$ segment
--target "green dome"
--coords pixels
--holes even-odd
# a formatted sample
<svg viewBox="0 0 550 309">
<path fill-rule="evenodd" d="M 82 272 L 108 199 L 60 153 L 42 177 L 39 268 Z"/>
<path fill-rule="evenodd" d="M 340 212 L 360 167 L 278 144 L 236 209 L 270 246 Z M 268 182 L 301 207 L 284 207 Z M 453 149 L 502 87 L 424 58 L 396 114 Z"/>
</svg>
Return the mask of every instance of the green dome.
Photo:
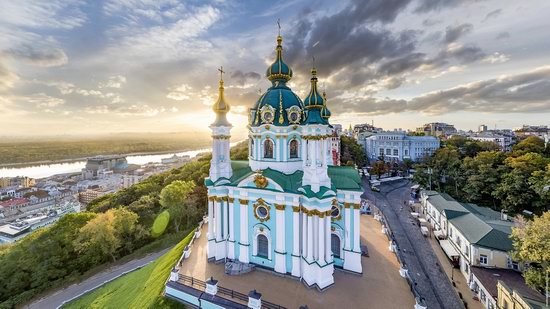
<svg viewBox="0 0 550 309">
<path fill-rule="evenodd" d="M 256 114 L 251 124 L 254 126 L 259 126 L 263 124 L 269 124 L 277 126 L 286 126 L 294 124 L 303 124 L 303 117 L 302 112 L 304 108 L 302 101 L 284 82 L 275 82 L 273 86 L 268 89 L 259 99 L 253 109 Z M 273 111 L 273 117 L 271 121 L 265 121 L 261 114 L 263 110 L 269 110 Z M 296 119 L 289 119 L 289 111 L 297 111 Z"/>
<path fill-rule="evenodd" d="M 304 100 L 304 106 L 308 109 L 317 108 L 321 109 L 324 105 L 324 99 L 319 93 L 317 89 L 317 80 L 316 73 L 317 73 L 315 68 L 311 69 L 312 74 L 311 83 L 311 87 L 310 91 L 308 95 Z"/>
<path fill-rule="evenodd" d="M 321 110 L 321 116 L 324 120 L 325 118 L 328 122 L 329 117 L 330 119 L 331 114 L 330 110 L 327 107 L 327 102 L 326 93 L 324 90 L 323 93 L 324 105 L 323 108 Z"/>
<path fill-rule="evenodd" d="M 282 37 L 279 35 L 277 38 L 276 54 L 276 58 L 274 62 L 269 66 L 266 72 L 266 77 L 271 81 L 289 81 L 292 77 L 293 73 L 291 68 L 283 61 L 282 52 Z"/>
</svg>

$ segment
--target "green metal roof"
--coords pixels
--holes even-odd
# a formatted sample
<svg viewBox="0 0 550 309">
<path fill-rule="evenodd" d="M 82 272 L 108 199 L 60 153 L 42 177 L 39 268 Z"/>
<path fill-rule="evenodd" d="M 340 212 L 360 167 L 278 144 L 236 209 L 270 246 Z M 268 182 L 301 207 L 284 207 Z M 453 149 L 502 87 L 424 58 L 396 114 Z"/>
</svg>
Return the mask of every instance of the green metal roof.
<svg viewBox="0 0 550 309">
<path fill-rule="evenodd" d="M 328 175 L 331 179 L 334 188 L 322 188 L 318 193 L 313 193 L 308 186 L 302 187 L 302 183 L 303 171 L 299 170 L 291 174 L 286 174 L 269 168 L 262 171 L 262 174 L 282 187 L 285 192 L 303 194 L 309 197 L 321 197 L 330 189 L 335 190 L 362 191 L 362 183 L 358 173 L 353 167 L 345 166 L 328 166 Z M 224 185 L 236 186 L 244 179 L 255 173 L 250 167 L 248 161 L 231 161 L 233 176 L 229 179 L 230 183 Z M 213 185 L 210 181 L 207 185 Z M 304 190 L 299 191 L 300 187 Z"/>
</svg>

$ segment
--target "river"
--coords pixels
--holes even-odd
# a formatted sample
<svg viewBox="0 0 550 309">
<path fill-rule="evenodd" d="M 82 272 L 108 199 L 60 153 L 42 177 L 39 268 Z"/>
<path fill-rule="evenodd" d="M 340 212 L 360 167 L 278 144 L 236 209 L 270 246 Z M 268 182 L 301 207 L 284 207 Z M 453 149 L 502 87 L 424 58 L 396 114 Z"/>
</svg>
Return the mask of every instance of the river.
<svg viewBox="0 0 550 309">
<path fill-rule="evenodd" d="M 86 160 L 78 161 L 62 163 L 55 163 L 38 165 L 23 167 L 12 167 L 0 168 L 0 177 L 8 177 L 25 176 L 33 178 L 43 178 L 58 174 L 71 173 L 79 172 L 86 166 Z M 173 153 L 161 154 L 130 155 L 126 157 L 129 164 L 133 164 L 142 165 L 151 162 L 160 163 L 162 158 L 168 158 L 174 155 L 181 156 L 187 155 L 192 158 L 196 156 L 197 154 L 211 151 L 210 148 Z"/>
</svg>

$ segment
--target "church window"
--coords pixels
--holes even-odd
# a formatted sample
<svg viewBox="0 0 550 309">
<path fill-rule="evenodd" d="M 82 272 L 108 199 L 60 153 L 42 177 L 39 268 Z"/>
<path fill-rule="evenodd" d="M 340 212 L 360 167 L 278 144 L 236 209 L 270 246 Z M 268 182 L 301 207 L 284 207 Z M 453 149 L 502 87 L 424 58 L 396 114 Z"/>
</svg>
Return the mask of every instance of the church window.
<svg viewBox="0 0 550 309">
<path fill-rule="evenodd" d="M 331 234 L 331 250 L 335 258 L 339 258 L 340 256 L 340 238 L 335 234 Z"/>
<path fill-rule="evenodd" d="M 341 211 L 339 207 L 335 205 L 333 205 L 331 209 L 331 217 L 334 218 L 339 218 L 341 213 Z"/>
<path fill-rule="evenodd" d="M 269 248 L 268 244 L 268 239 L 265 235 L 261 234 L 257 236 L 257 254 L 259 257 L 268 258 L 268 252 Z"/>
<path fill-rule="evenodd" d="M 273 152 L 274 154 L 273 147 L 273 143 L 270 139 L 266 139 L 264 143 L 264 158 L 273 159 Z"/>
<path fill-rule="evenodd" d="M 261 205 L 256 208 L 256 215 L 261 219 L 265 219 L 268 215 L 268 210 L 265 206 Z"/>
<path fill-rule="evenodd" d="M 254 140 L 255 139 L 251 138 L 248 140 L 250 141 L 249 144 L 249 156 L 251 156 L 252 158 L 254 151 Z"/>
<path fill-rule="evenodd" d="M 290 145 L 290 157 L 291 159 L 296 158 L 298 158 L 298 141 L 296 140 L 291 140 Z"/>
</svg>

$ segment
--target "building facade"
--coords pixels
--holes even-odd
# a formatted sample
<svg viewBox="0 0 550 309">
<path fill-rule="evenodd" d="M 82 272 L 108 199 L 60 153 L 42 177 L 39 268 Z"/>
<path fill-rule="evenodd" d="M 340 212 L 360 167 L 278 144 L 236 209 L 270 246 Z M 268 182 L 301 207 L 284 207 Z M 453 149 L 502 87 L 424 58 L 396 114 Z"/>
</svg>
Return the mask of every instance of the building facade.
<svg viewBox="0 0 550 309">
<path fill-rule="evenodd" d="M 425 156 L 431 156 L 436 150 L 440 148 L 440 141 L 437 137 L 431 136 L 411 136 L 402 131 L 382 131 L 365 138 L 365 151 L 369 160 L 373 161 L 382 157 L 387 161 L 402 161 L 405 159 L 409 159 L 413 161 L 417 161 Z"/>
<path fill-rule="evenodd" d="M 469 136 L 469 138 L 475 140 L 495 143 L 499 148 L 502 152 L 508 152 L 512 150 L 513 141 L 513 137 L 510 135 L 506 135 L 495 133 L 488 131 Z"/>
<path fill-rule="evenodd" d="M 418 133 L 422 133 L 427 136 L 434 136 L 438 137 L 443 136 L 447 136 L 458 133 L 454 125 L 449 124 L 445 123 L 433 122 L 435 123 L 428 123 L 416 129 L 417 134 Z"/>
<path fill-rule="evenodd" d="M 335 164 L 332 151 L 334 130 L 329 123 L 330 113 L 326 104 L 326 96 L 318 93 L 316 68 L 312 68 L 311 89 L 303 102 L 287 85 L 293 74 L 291 69 L 282 59 L 282 36 L 277 36 L 276 58 L 265 74 L 272 84 L 249 111 L 249 161 L 230 161 L 229 140 L 232 126 L 225 117 L 230 107 L 225 101 L 223 80 L 220 80 L 218 101 L 213 105 L 217 120 L 211 125 L 213 146 L 210 174 L 205 183 L 208 189 L 208 240 L 207 253 L 208 259 L 217 260 L 227 259 L 247 264 L 253 264 L 302 279 L 309 285 L 323 289 L 333 284 L 335 266 L 357 273 L 362 273 L 361 261 L 359 212 L 362 190 L 360 178 L 356 170 L 350 167 L 342 167 Z"/>
</svg>

